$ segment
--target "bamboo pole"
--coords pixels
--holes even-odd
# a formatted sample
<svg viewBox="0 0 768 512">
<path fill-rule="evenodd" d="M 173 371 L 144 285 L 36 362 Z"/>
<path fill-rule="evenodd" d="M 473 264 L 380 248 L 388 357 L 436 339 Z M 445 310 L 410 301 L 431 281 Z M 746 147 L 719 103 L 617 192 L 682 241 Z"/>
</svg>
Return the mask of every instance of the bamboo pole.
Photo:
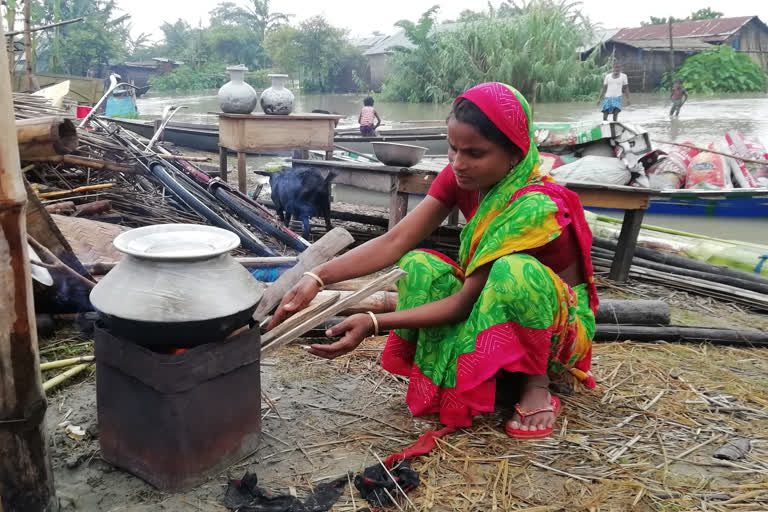
<svg viewBox="0 0 768 512">
<path fill-rule="evenodd" d="M 90 363 L 84 363 L 73 367 L 66 371 L 46 381 L 43 385 L 43 388 L 46 392 L 62 383 L 66 380 L 78 374 L 90 366 Z"/>
<path fill-rule="evenodd" d="M 41 372 L 42 371 L 61 368 L 78 364 L 93 362 L 95 361 L 95 356 L 82 356 L 80 357 L 71 358 L 44 363 L 40 365 Z"/>
<path fill-rule="evenodd" d="M 53 484 L 53 477 L 42 421 L 47 406 L 40 376 L 38 347 L 26 237 L 26 196 L 21 173 L 15 129 L 0 130 L 0 455 L 0 486 L 2 507 L 8 510 L 56 511 L 58 507 Z M 6 52 L 0 52 L 0 120 L 3 126 L 14 127 L 12 95 Z M 0 25 L 0 40 L 6 40 Z"/>
<path fill-rule="evenodd" d="M 26 70 L 26 75 L 27 91 L 35 91 L 33 78 L 32 57 L 31 25 L 31 8 L 32 0 L 24 0 L 24 46 Z"/>
</svg>

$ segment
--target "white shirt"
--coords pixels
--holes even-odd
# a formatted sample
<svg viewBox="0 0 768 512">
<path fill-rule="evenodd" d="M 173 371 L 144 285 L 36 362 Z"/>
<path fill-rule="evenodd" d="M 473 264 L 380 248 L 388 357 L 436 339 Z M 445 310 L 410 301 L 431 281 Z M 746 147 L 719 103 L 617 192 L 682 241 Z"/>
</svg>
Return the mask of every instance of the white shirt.
<svg viewBox="0 0 768 512">
<path fill-rule="evenodd" d="M 613 73 L 610 73 L 605 76 L 604 83 L 607 87 L 605 97 L 618 97 L 622 96 L 623 85 L 624 86 L 628 85 L 627 75 L 623 73 L 620 73 L 618 78 L 614 78 Z"/>
</svg>

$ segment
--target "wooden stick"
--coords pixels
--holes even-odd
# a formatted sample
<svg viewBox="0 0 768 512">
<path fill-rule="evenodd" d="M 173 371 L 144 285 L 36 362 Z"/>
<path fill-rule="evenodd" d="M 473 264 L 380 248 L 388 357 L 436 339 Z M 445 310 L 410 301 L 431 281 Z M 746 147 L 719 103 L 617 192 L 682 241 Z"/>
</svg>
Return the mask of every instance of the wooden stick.
<svg viewBox="0 0 768 512">
<path fill-rule="evenodd" d="M 37 197 L 44 198 L 50 198 L 57 197 L 84 192 L 107 189 L 115 187 L 115 183 L 107 183 L 103 184 L 78 187 L 74 189 L 69 190 L 52 192 L 44 193 L 39 193 Z"/>
<path fill-rule="evenodd" d="M 40 376 L 38 342 L 35 327 L 32 284 L 26 238 L 26 215 L 27 199 L 21 171 L 18 150 L 14 121 L 8 54 L 0 51 L 0 125 L 7 127 L 0 131 L 0 247 L 0 287 L 4 291 L 0 296 L 0 403 L 0 486 L 1 491 L 0 508 L 7 510 L 29 510 L 54 511 L 58 508 L 43 422 L 46 404 Z M 5 41 L 3 24 L 0 24 L 0 40 Z"/>
<path fill-rule="evenodd" d="M 60 260 L 55 254 L 36 240 L 29 234 L 27 238 L 30 245 L 38 252 L 40 257 L 48 259 L 50 263 L 34 263 L 37 265 L 53 270 L 59 271 L 70 275 L 87 288 L 91 289 L 97 284 L 84 276 L 83 276 Z"/>
<path fill-rule="evenodd" d="M 253 315 L 254 322 L 260 323 L 274 307 L 278 305 L 287 292 L 302 278 L 304 272 L 309 271 L 316 266 L 329 260 L 354 242 L 354 238 L 345 230 L 341 228 L 334 228 L 304 251 L 299 257 L 297 264 L 278 278 L 268 289 L 263 296 Z"/>
<path fill-rule="evenodd" d="M 337 302 L 325 310 L 313 316 L 290 330 L 273 341 L 268 345 L 262 348 L 262 357 L 266 353 L 289 343 L 314 327 L 348 307 L 371 295 L 404 276 L 407 273 L 397 267 L 386 274 L 374 280 L 367 286 Z"/>
<path fill-rule="evenodd" d="M 756 160 L 745 158 L 740 157 L 732 154 L 710 149 L 693 145 L 673 142 L 655 139 L 652 142 L 677 146 L 684 147 L 691 149 L 695 149 L 703 152 L 707 152 L 717 154 L 726 157 L 742 161 L 744 162 L 757 164 L 762 165 L 767 165 L 768 161 L 764 160 Z"/>
<path fill-rule="evenodd" d="M 324 297 L 317 297 L 308 307 L 287 319 L 284 322 L 265 334 L 261 339 L 262 346 L 266 346 L 272 341 L 281 335 L 287 332 L 307 319 L 314 315 L 317 311 L 325 308 L 336 302 L 339 298 L 340 292 L 334 292 Z"/>
<path fill-rule="evenodd" d="M 57 376 L 53 378 L 46 381 L 43 385 L 44 391 L 48 391 L 53 388 L 59 385 L 68 379 L 80 373 L 91 365 L 88 363 L 84 363 L 73 367 Z"/>
<path fill-rule="evenodd" d="M 86 363 L 95 361 L 95 356 L 82 356 L 78 357 L 43 363 L 40 366 L 41 371 L 60 368 L 77 364 Z"/>
<path fill-rule="evenodd" d="M 107 170 L 119 172 L 138 174 L 133 167 L 122 165 L 118 163 L 105 160 L 100 160 L 73 155 L 51 155 L 53 156 L 23 158 L 23 161 L 32 162 L 64 163 L 87 167 L 100 170 Z"/>
</svg>

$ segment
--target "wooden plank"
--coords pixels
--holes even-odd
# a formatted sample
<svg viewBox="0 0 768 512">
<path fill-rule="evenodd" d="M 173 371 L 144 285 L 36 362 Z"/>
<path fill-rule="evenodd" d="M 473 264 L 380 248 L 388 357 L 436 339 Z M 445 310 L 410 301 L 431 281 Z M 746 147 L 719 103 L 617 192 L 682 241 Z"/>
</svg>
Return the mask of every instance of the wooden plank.
<svg viewBox="0 0 768 512">
<path fill-rule="evenodd" d="M 221 145 L 219 147 L 219 168 L 220 178 L 225 182 L 227 182 L 227 178 L 228 164 L 227 160 L 228 152 L 227 148 Z"/>
<path fill-rule="evenodd" d="M 323 118 L 306 118 L 302 116 L 255 116 L 234 118 L 221 116 L 220 121 L 220 144 L 237 151 L 251 152 L 272 151 L 285 151 L 293 149 L 309 150 L 311 149 L 333 151 L 333 123 Z"/>
<path fill-rule="evenodd" d="M 351 234 L 342 228 L 334 228 L 299 255 L 297 264 L 278 278 L 268 289 L 264 294 L 253 315 L 254 320 L 259 323 L 265 318 L 274 307 L 278 305 L 287 292 L 299 281 L 305 272 L 329 260 L 355 241 Z"/>
<path fill-rule="evenodd" d="M 334 123 L 346 117 L 342 115 L 326 114 L 317 114 L 307 113 L 283 115 L 270 115 L 258 113 L 256 114 L 237 114 L 217 112 L 210 112 L 208 113 L 218 115 L 220 119 L 247 120 L 290 120 L 308 120 L 317 122 L 322 120 Z"/>
<path fill-rule="evenodd" d="M 404 174 L 399 177 L 398 191 L 408 194 L 419 194 L 423 195 L 427 193 L 432 183 L 436 177 L 436 175 L 426 174 Z"/>
<path fill-rule="evenodd" d="M 287 319 L 282 323 L 265 334 L 261 338 L 261 343 L 262 347 L 267 345 L 280 336 L 284 334 L 313 316 L 323 309 L 338 301 L 341 294 L 337 291 L 321 296 L 319 294 L 306 308 Z"/>
<path fill-rule="evenodd" d="M 569 185 L 568 188 L 577 193 L 583 206 L 588 207 L 595 207 L 612 208 L 630 210 L 643 210 L 648 209 L 650 202 L 650 193 L 644 194 L 634 194 L 608 189 L 583 189 Z"/>
<path fill-rule="evenodd" d="M 262 357 L 267 353 L 276 349 L 289 343 L 306 332 L 342 311 L 395 282 L 404 276 L 406 272 L 398 268 L 394 268 L 386 274 L 374 280 L 367 286 L 334 303 L 334 304 L 313 316 L 272 341 L 269 345 L 262 347 Z"/>
<path fill-rule="evenodd" d="M 234 120 L 222 117 L 219 121 L 219 145 L 234 150 L 238 150 L 237 143 L 242 138 L 241 129 L 241 125 Z"/>
<path fill-rule="evenodd" d="M 390 200 L 389 217 L 388 230 L 390 230 L 399 222 L 404 218 L 407 213 L 409 197 L 407 193 L 400 192 L 400 178 L 394 175 L 391 179 Z"/>
<path fill-rule="evenodd" d="M 633 209 L 631 210 L 626 210 L 620 233 L 616 250 L 616 254 L 610 269 L 609 278 L 617 282 L 623 282 L 627 279 L 635 249 L 645 210 L 641 209 Z"/>
<path fill-rule="evenodd" d="M 247 193 L 247 179 L 246 175 L 247 165 L 247 154 L 243 152 L 238 152 L 237 157 L 238 184 L 238 190 L 243 193 Z"/>
</svg>

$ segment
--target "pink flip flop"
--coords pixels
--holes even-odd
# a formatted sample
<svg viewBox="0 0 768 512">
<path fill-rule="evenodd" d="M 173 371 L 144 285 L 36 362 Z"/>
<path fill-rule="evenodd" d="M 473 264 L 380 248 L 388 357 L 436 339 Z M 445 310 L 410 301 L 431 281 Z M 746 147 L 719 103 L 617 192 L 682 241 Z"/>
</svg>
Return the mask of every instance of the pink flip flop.
<svg viewBox="0 0 768 512">
<path fill-rule="evenodd" d="M 517 439 L 539 439 L 549 437 L 553 431 L 553 427 L 534 431 L 517 429 L 510 428 L 507 423 L 505 426 L 507 434 L 512 438 Z M 560 410 L 561 404 L 559 398 L 555 396 L 551 396 L 550 405 L 546 407 L 530 411 L 523 411 L 517 403 L 514 408 L 520 416 L 521 423 L 526 417 L 545 412 L 553 412 L 556 418 Z"/>
</svg>

